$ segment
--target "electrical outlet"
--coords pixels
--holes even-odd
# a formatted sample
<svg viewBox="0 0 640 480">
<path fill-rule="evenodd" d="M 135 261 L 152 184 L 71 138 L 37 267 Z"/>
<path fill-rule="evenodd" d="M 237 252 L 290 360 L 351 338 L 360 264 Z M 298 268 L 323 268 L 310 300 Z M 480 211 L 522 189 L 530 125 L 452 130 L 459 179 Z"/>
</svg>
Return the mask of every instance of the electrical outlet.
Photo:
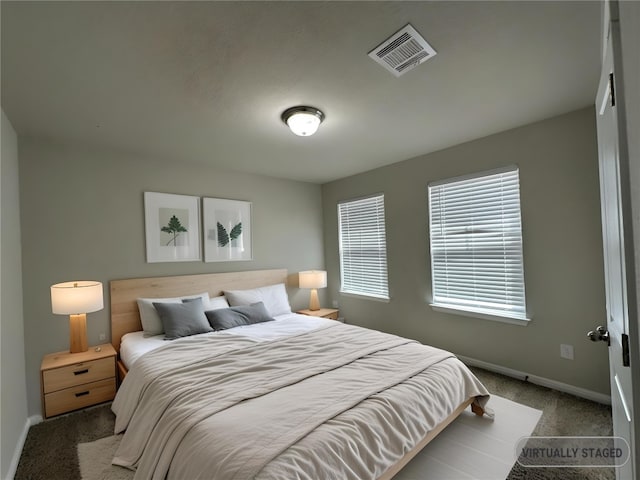
<svg viewBox="0 0 640 480">
<path fill-rule="evenodd" d="M 338 302 L 337 300 L 333 300 L 332 303 L 333 308 L 338 308 Z"/>
<path fill-rule="evenodd" d="M 574 353 L 573 346 L 571 345 L 565 344 L 561 344 L 560 347 L 560 355 L 561 357 L 566 359 L 573 360 L 574 358 Z"/>
<path fill-rule="evenodd" d="M 106 338 L 106 334 L 104 333 L 100 333 L 99 335 L 99 339 L 100 341 L 104 341 Z"/>
</svg>

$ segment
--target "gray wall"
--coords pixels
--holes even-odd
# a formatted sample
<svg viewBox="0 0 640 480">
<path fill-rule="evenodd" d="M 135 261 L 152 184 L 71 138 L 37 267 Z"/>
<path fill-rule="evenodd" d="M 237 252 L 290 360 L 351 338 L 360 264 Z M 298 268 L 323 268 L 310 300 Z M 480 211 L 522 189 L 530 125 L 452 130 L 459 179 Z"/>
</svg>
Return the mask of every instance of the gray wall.
<svg viewBox="0 0 640 480">
<path fill-rule="evenodd" d="M 609 377 L 606 345 L 589 343 L 585 334 L 599 324 L 605 323 L 605 307 L 595 117 L 591 107 L 581 110 L 323 185 L 323 200 L 326 267 L 329 271 L 329 294 L 339 302 L 341 313 L 349 322 L 406 336 L 465 356 L 605 394 L 609 393 Z M 426 186 L 432 181 L 495 168 L 516 163 L 520 169 L 525 279 L 528 313 L 534 320 L 526 327 L 436 312 L 429 305 L 431 282 L 429 266 L 428 217 Z M 336 207 L 337 201 L 383 191 L 385 196 L 390 302 L 386 303 L 340 295 Z M 574 361 L 560 358 L 560 343 L 574 345 Z"/>
<path fill-rule="evenodd" d="M 49 290 L 50 284 L 78 279 L 102 281 L 105 285 L 105 309 L 87 316 L 89 345 L 100 343 L 99 334 L 103 332 L 110 338 L 108 283 L 111 279 L 277 268 L 287 268 L 291 274 L 300 270 L 324 267 L 320 186 L 260 176 L 222 172 L 203 166 L 182 164 L 179 160 L 162 164 L 116 152 L 58 146 L 20 138 L 20 147 L 23 267 L 24 289 L 27 299 L 24 304 L 29 413 L 40 412 L 39 364 L 44 354 L 68 349 L 68 317 L 51 314 Z M 252 201 L 253 261 L 215 263 L 191 262 L 147 264 L 145 260 L 143 191 L 150 191 Z M 306 308 L 309 292 L 293 288 L 290 293 L 293 308 Z"/>
<path fill-rule="evenodd" d="M 12 475 L 17 464 L 12 464 L 17 447 L 21 445 L 27 425 L 26 387 L 25 380 L 25 350 L 23 320 L 20 213 L 18 183 L 19 177 L 17 136 L 3 110 L 1 115 L 0 194 L 0 222 L 1 226 L 0 243 L 0 263 L 1 267 L 0 284 L 0 376 L 1 380 L 0 395 L 0 422 L 1 426 L 0 451 L 0 478 L 8 478 L 10 470 Z"/>
</svg>

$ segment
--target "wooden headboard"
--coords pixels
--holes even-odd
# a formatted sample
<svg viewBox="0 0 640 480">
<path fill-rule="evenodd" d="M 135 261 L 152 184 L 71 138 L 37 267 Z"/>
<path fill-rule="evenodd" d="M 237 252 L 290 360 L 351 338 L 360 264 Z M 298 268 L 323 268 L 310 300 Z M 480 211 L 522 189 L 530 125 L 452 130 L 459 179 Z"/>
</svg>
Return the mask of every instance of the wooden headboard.
<svg viewBox="0 0 640 480">
<path fill-rule="evenodd" d="M 223 290 L 229 290 L 248 289 L 280 283 L 287 283 L 287 269 L 282 269 L 190 275 L 115 280 L 110 282 L 111 312 L 111 342 L 115 349 L 119 352 L 121 337 L 127 333 L 142 330 L 136 298 L 154 298 L 173 297 L 208 292 L 211 297 L 222 295 Z"/>
</svg>

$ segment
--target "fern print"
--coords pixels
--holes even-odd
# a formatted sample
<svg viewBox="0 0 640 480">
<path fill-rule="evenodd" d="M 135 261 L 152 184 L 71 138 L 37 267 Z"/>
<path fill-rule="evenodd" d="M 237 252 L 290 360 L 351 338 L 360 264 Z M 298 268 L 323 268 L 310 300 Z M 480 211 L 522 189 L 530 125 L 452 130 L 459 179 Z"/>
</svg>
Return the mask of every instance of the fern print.
<svg viewBox="0 0 640 480">
<path fill-rule="evenodd" d="M 239 222 L 238 224 L 233 227 L 229 235 L 231 241 L 235 240 L 235 239 L 239 238 L 242 233 L 242 222 Z"/>
<path fill-rule="evenodd" d="M 229 233 L 227 231 L 225 227 L 219 222 L 217 222 L 218 242 L 218 246 L 223 247 L 228 245 L 231 241 L 235 240 L 241 236 L 242 232 L 242 222 L 240 222 L 233 227 Z"/>
<path fill-rule="evenodd" d="M 226 229 L 225 228 L 220 222 L 217 222 L 218 244 L 218 246 L 222 247 L 226 246 L 229 242 L 229 236 Z"/>
<path fill-rule="evenodd" d="M 189 231 L 183 226 L 178 218 L 174 215 L 173 215 L 166 226 L 162 227 L 161 231 L 169 234 L 174 236 L 166 243 L 166 246 L 170 245 L 172 242 L 175 247 L 177 245 L 176 240 L 181 233 Z"/>
</svg>

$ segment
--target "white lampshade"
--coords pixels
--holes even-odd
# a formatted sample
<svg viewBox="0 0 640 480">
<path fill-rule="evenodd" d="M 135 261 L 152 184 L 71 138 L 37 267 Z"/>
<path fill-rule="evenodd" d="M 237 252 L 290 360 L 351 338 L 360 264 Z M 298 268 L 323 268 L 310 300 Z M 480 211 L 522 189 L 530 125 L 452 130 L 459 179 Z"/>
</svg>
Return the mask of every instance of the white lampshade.
<svg viewBox="0 0 640 480">
<path fill-rule="evenodd" d="M 308 136 L 312 135 L 317 131 L 320 124 L 324 119 L 324 113 L 315 107 L 302 106 L 298 106 L 286 110 L 282 115 L 282 119 L 294 134 L 300 136 Z"/>
<path fill-rule="evenodd" d="M 305 271 L 299 272 L 299 287 L 302 288 L 312 288 L 310 289 L 325 288 L 327 285 L 327 271 L 317 271 L 313 270 L 311 271 Z"/>
<path fill-rule="evenodd" d="M 94 312 L 103 309 L 103 287 L 101 282 L 91 281 L 76 281 L 56 284 L 51 286 L 51 295 L 52 313 L 59 314 L 73 315 Z"/>
</svg>

